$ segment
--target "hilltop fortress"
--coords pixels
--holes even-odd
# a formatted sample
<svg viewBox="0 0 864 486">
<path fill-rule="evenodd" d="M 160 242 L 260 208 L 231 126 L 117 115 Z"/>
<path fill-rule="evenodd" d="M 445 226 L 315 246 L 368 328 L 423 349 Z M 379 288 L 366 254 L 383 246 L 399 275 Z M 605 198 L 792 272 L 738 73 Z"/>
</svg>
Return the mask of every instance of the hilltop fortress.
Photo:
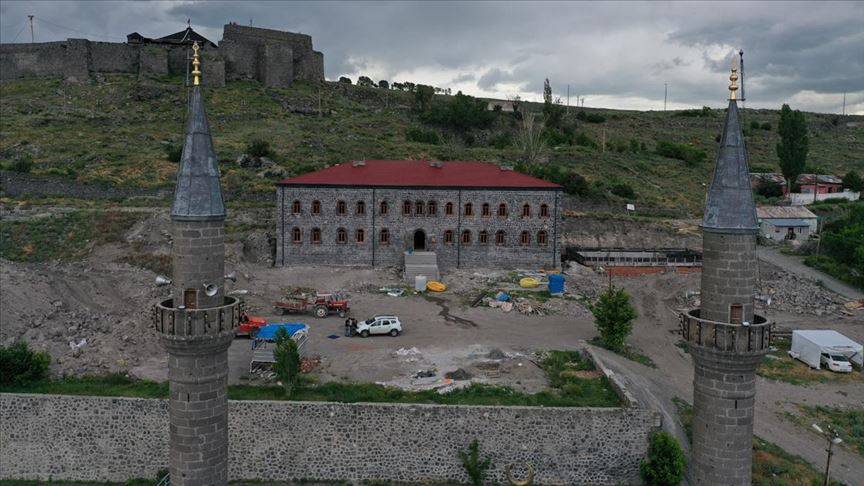
<svg viewBox="0 0 864 486">
<path fill-rule="evenodd" d="M 229 23 L 224 28 L 222 41 L 217 46 L 190 28 L 161 38 L 149 39 L 137 33 L 128 34 L 126 43 L 100 42 L 83 39 L 69 39 L 57 42 L 0 45 L 0 81 L 20 78 L 61 75 L 69 81 L 83 81 L 98 73 L 117 73 L 134 74 L 144 78 L 165 75 L 187 75 L 187 62 L 191 57 L 191 43 L 197 40 L 202 47 L 203 83 L 212 86 L 223 86 L 227 81 L 256 80 L 269 87 L 288 87 L 295 80 L 320 81 L 324 79 L 323 54 L 312 47 L 312 40 L 309 35 L 245 26 Z"/>
</svg>

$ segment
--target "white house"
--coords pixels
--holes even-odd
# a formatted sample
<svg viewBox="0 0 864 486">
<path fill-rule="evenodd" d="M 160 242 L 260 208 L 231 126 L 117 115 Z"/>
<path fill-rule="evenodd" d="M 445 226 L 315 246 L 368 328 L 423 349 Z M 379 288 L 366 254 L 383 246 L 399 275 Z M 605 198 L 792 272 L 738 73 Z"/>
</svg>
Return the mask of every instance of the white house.
<svg viewBox="0 0 864 486">
<path fill-rule="evenodd" d="M 758 221 L 761 235 L 766 238 L 780 241 L 785 240 L 805 240 L 817 231 L 818 217 L 804 206 L 763 206 L 756 208 Z"/>
</svg>

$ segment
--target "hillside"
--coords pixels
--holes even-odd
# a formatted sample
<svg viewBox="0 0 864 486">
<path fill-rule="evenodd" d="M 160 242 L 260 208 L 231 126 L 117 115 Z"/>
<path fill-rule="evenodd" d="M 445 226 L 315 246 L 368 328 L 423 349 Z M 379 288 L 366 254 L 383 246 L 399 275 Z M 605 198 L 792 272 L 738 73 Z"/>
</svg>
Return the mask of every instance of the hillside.
<svg viewBox="0 0 864 486">
<path fill-rule="evenodd" d="M 521 153 L 511 141 L 519 124 L 510 113 L 496 113 L 493 124 L 462 137 L 447 129 L 422 123 L 412 107 L 413 94 L 331 83 L 321 87 L 299 83 L 288 89 L 266 89 L 253 82 L 240 82 L 206 92 L 211 128 L 229 195 L 270 191 L 278 176 L 260 177 L 261 169 L 243 168 L 236 163 L 249 142 L 260 138 L 269 142 L 273 160 L 293 175 L 330 164 L 365 158 L 483 160 L 506 164 L 517 163 Z M 177 165 L 168 160 L 166 146 L 182 144 L 186 92 L 179 78 L 140 81 L 130 76 L 113 75 L 85 84 L 67 84 L 58 79 L 34 79 L 0 84 L 0 164 L 7 166 L 18 160 L 33 158 L 33 174 L 46 173 L 83 181 L 104 181 L 131 187 L 171 187 Z M 549 150 L 549 164 L 563 166 L 585 177 L 589 183 L 583 197 L 604 204 L 622 205 L 625 200 L 609 191 L 624 182 L 635 191 L 637 205 L 671 210 L 679 214 L 698 214 L 704 199 L 704 186 L 709 180 L 724 110 L 715 110 L 688 117 L 679 112 L 644 112 L 586 109 L 587 113 L 601 113 L 606 121 L 594 124 L 575 119 L 575 108 L 568 115 L 589 146 L 563 145 Z M 846 128 L 846 121 L 860 121 L 864 118 L 807 113 L 811 137 L 810 164 L 836 174 L 852 169 L 864 170 L 864 127 Z M 751 165 L 777 170 L 775 151 L 778 112 L 773 110 L 745 110 Z M 689 166 L 682 161 L 656 155 L 653 150 L 658 140 L 689 144 L 706 152 L 705 161 Z M 438 144 L 406 141 L 406 130 L 413 127 L 438 132 Z M 771 125 L 771 130 L 748 128 L 752 121 Z M 605 133 L 606 151 L 597 148 Z M 525 104 L 537 112 L 541 105 Z M 436 103 L 449 97 L 435 96 Z M 319 103 L 324 116 L 318 116 Z"/>
</svg>

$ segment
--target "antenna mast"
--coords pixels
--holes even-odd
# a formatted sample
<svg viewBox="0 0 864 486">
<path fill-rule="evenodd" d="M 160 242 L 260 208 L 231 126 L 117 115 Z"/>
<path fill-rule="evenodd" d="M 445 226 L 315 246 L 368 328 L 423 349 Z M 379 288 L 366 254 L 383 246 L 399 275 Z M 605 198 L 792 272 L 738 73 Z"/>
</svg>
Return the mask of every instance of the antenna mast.
<svg viewBox="0 0 864 486">
<path fill-rule="evenodd" d="M 29 19 L 29 23 L 31 34 L 31 43 L 35 43 L 34 25 L 33 24 L 34 15 L 27 15 L 28 19 Z"/>
<path fill-rule="evenodd" d="M 741 79 L 740 86 L 741 90 L 740 99 L 742 103 L 742 110 L 746 107 L 745 99 L 746 101 L 745 91 L 744 84 L 745 86 L 744 79 L 744 72 L 743 49 L 739 49 L 740 65 L 739 67 L 740 71 L 740 81 Z"/>
</svg>

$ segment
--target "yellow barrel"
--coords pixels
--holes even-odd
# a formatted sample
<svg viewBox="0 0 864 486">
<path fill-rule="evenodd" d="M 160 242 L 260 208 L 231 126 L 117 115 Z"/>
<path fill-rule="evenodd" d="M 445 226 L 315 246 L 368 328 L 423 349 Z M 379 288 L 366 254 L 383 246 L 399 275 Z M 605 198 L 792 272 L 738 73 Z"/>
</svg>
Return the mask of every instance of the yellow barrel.
<svg viewBox="0 0 864 486">
<path fill-rule="evenodd" d="M 446 285 L 440 282 L 436 281 L 431 281 L 427 283 L 426 287 L 429 291 L 436 292 L 442 292 L 447 289 Z"/>
<path fill-rule="evenodd" d="M 523 277 L 519 282 L 520 286 L 524 288 L 533 288 L 538 287 L 540 283 L 538 279 L 531 277 Z"/>
</svg>

